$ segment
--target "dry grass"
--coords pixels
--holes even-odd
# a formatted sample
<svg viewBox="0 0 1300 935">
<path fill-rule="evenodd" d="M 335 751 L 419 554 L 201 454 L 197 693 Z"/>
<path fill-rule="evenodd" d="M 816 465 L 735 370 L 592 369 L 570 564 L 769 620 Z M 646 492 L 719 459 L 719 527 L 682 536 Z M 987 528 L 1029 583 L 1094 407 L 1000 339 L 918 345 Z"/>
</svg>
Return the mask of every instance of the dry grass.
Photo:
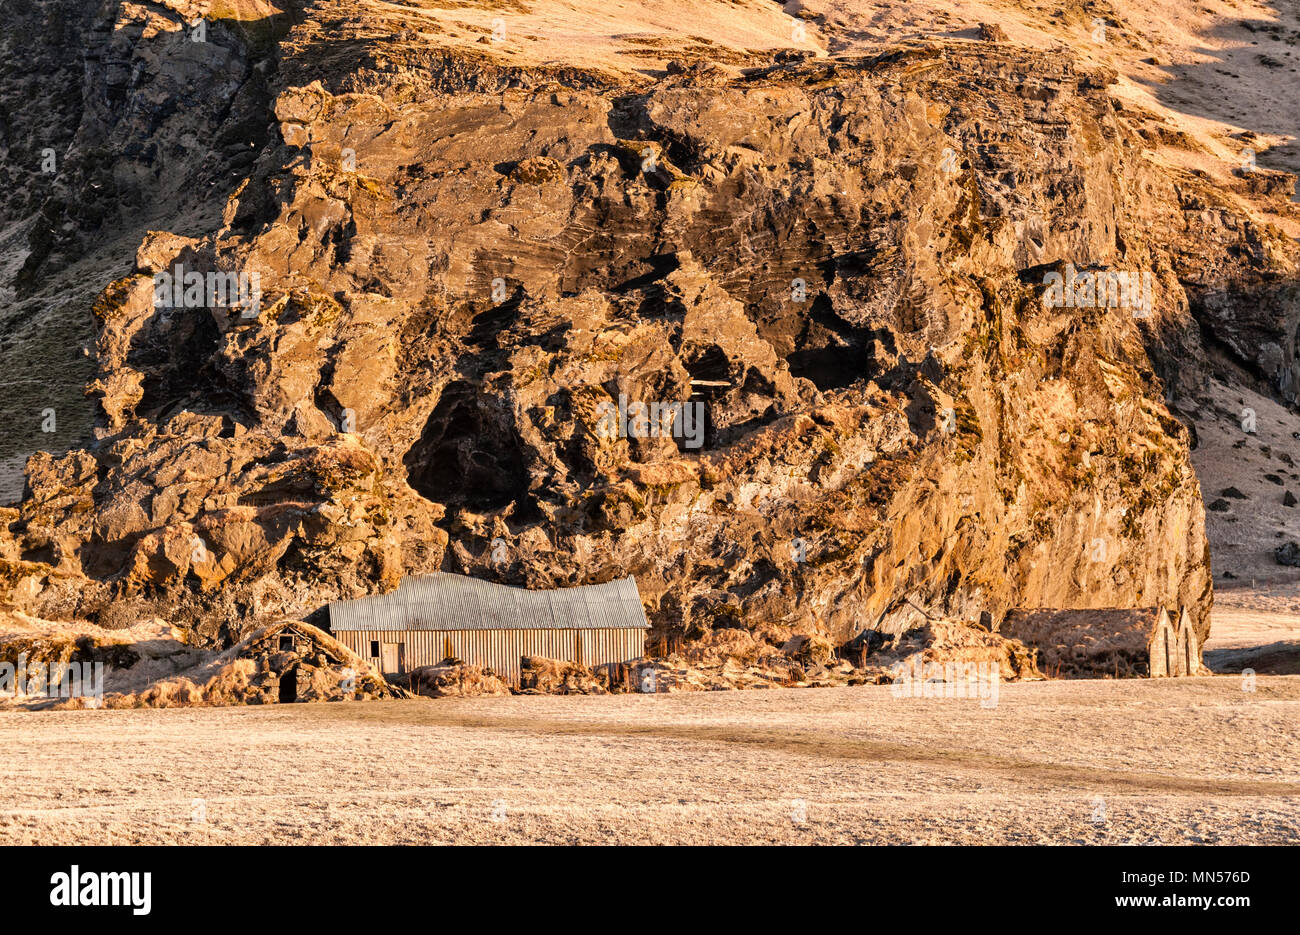
<svg viewBox="0 0 1300 935">
<path fill-rule="evenodd" d="M 192 710 L 19 713 L 0 715 L 4 799 L 0 806 L 0 842 L 425 843 L 909 842 L 1014 843 L 1295 843 L 1300 833 L 1300 677 L 1259 678 L 1256 693 L 1243 693 L 1240 678 L 1005 684 L 995 710 L 967 700 L 895 699 L 887 687 L 643 696 L 485 698 Z"/>
</svg>

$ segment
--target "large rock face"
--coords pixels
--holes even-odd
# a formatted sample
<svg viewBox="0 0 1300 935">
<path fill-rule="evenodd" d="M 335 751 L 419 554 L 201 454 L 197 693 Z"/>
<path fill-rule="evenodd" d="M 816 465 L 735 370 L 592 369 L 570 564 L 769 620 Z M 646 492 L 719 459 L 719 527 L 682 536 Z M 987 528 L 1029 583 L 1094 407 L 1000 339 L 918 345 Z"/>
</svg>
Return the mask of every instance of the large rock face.
<svg viewBox="0 0 1300 935">
<path fill-rule="evenodd" d="M 1143 117 L 1116 111 L 1105 69 L 1082 69 L 1066 54 L 964 42 L 914 44 L 874 57 L 752 53 L 745 70 L 678 63 L 653 80 L 564 67 L 516 67 L 448 52 L 412 58 L 415 36 L 364 42 L 344 30 L 332 44 L 326 3 L 299 13 L 288 33 L 267 27 L 215 62 L 226 108 L 266 106 L 264 136 L 242 112 L 236 121 L 259 145 L 237 168 L 219 217 L 143 236 L 131 272 L 109 284 L 95 303 L 97 442 L 64 455 L 32 458 L 6 555 L 42 585 L 20 589 L 33 613 L 101 617 L 138 605 L 226 641 L 266 615 L 310 616 L 330 600 L 392 587 L 402 575 L 442 569 L 546 588 L 635 575 L 654 627 L 691 636 L 726 626 L 799 625 L 845 639 L 866 627 L 900 631 L 922 615 L 998 618 L 1012 607 L 1188 606 L 1203 639 L 1212 591 L 1202 507 L 1184 428 L 1164 402 L 1200 354 L 1195 310 L 1235 328 L 1223 283 L 1263 282 L 1278 305 L 1266 327 L 1284 331 L 1296 311 L 1278 277 L 1295 266 L 1292 242 L 1233 213 L 1247 209 L 1189 173 L 1175 179 L 1143 158 Z M 1153 308 L 1056 307 L 1044 300 L 1044 280 L 1066 268 L 1150 272 Z M 256 275 L 261 299 L 255 311 L 205 293 L 175 308 L 154 293 L 159 278 L 220 272 Z M 699 434 L 624 431 L 619 402 L 698 405 L 705 415 Z M 1222 263 L 1197 262 L 1199 240 L 1257 245 Z M 171 129 L 137 125 L 124 132 L 147 142 Z"/>
</svg>

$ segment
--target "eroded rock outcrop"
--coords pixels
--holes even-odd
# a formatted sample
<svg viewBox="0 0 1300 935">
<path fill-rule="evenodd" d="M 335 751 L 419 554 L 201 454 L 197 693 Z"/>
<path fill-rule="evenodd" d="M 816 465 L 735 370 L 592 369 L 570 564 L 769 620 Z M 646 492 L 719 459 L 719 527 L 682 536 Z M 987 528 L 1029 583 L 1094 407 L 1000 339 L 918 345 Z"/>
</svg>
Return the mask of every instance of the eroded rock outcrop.
<svg viewBox="0 0 1300 935">
<path fill-rule="evenodd" d="M 98 441 L 85 449 L 30 460 L 8 552 L 79 581 L 75 598 L 48 587 L 22 592 L 31 611 L 99 618 L 126 601 L 190 626 L 205 640 L 229 642 L 266 615 L 310 616 L 330 600 L 392 587 L 402 575 L 443 569 L 543 588 L 635 575 L 655 630 L 698 638 L 720 627 L 781 625 L 843 641 L 867 627 L 898 634 L 932 616 L 975 618 L 1019 607 L 1187 606 L 1203 638 L 1212 594 L 1200 491 L 1187 457 L 1188 434 L 1164 398 L 1199 352 L 1197 311 L 1214 318 L 1215 296 L 1249 281 L 1277 298 L 1276 331 L 1289 321 L 1295 245 L 1190 173 L 1175 177 L 1143 160 L 1144 118 L 1116 110 L 1105 69 L 1083 68 L 1069 55 L 996 43 L 930 42 L 862 56 L 754 55 L 729 67 L 683 63 L 650 80 L 563 68 L 515 68 L 445 51 L 395 67 L 378 53 L 417 47 L 412 37 L 331 40 L 315 7 L 288 30 L 264 36 L 277 55 L 237 59 L 251 76 L 267 61 L 270 135 L 211 225 L 146 235 L 131 272 L 107 286 L 96 304 Z M 1149 272 L 1153 307 L 1053 307 L 1042 300 L 1047 273 L 1075 270 Z M 154 293 L 158 280 L 186 274 L 257 274 L 257 308 L 209 298 L 171 308 Z M 601 432 L 603 417 L 632 403 L 700 406 L 702 433 Z M 229 87 L 228 100 L 254 106 L 262 78 Z"/>
</svg>

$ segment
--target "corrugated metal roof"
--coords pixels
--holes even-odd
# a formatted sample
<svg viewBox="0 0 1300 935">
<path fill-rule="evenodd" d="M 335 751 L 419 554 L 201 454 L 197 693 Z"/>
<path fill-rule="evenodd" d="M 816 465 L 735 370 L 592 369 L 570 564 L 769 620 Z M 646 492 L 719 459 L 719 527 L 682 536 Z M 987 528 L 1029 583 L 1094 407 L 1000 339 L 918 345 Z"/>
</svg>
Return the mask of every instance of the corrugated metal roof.
<svg viewBox="0 0 1300 935">
<path fill-rule="evenodd" d="M 404 579 L 394 592 L 352 600 L 336 601 L 329 604 L 331 630 L 441 630 L 649 628 L 634 579 L 630 577 L 602 584 L 550 590 L 532 590 L 517 588 L 456 574 L 437 573 Z"/>
</svg>

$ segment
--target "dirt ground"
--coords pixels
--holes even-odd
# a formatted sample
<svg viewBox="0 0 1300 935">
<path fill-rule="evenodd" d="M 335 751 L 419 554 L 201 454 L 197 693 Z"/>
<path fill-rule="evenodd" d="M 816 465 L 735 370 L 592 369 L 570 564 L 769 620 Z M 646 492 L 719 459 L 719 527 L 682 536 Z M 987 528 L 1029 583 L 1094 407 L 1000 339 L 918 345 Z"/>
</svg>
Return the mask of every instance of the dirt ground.
<svg viewBox="0 0 1300 935">
<path fill-rule="evenodd" d="M 962 698 L 895 698 L 888 687 L 596 697 L 551 696 L 200 709 L 0 713 L 0 843 L 279 843 L 1294 843 L 1300 840 L 1300 676 L 1260 676 L 1250 692 L 1239 675 L 1180 680 L 1048 682 L 1003 685 L 995 708 Z"/>
<path fill-rule="evenodd" d="M 1239 675 L 1249 669 L 1259 674 L 1300 675 L 1300 584 L 1293 582 L 1276 582 L 1269 584 L 1216 589 L 1210 637 L 1203 648 L 1203 661 L 1215 673 Z"/>
</svg>

